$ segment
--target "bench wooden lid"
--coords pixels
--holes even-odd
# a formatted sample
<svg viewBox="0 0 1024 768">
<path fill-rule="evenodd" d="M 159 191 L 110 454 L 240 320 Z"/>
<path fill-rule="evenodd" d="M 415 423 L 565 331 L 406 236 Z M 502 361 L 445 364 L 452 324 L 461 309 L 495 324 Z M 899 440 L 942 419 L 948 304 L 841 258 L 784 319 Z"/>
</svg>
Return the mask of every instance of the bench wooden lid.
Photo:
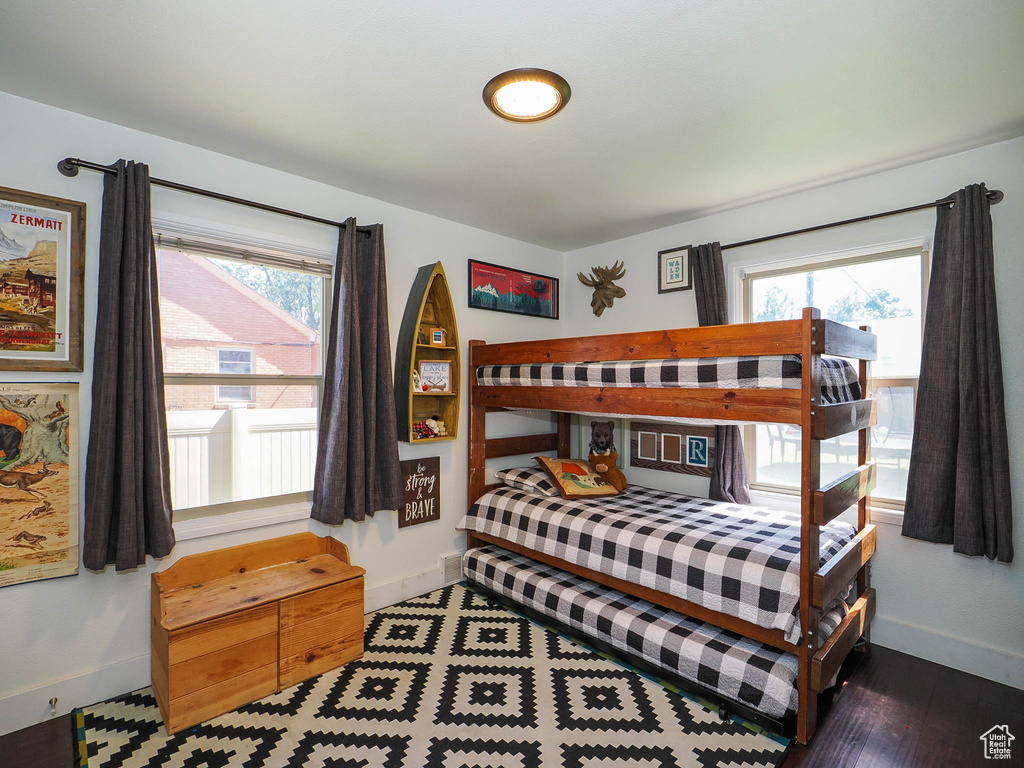
<svg viewBox="0 0 1024 768">
<path fill-rule="evenodd" d="M 167 630 L 175 630 L 266 603 L 363 576 L 366 570 L 350 564 L 347 547 L 331 537 L 318 537 L 309 532 L 183 557 L 163 572 L 153 574 L 153 617 Z"/>
</svg>

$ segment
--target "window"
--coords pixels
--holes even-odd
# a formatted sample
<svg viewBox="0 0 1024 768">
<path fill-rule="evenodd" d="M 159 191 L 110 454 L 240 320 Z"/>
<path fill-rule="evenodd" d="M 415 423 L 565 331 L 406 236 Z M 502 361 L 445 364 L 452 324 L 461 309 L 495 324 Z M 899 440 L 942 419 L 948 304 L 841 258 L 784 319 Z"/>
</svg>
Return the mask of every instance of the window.
<svg viewBox="0 0 1024 768">
<path fill-rule="evenodd" d="M 260 253 L 201 242 L 161 237 L 157 244 L 172 503 L 176 520 L 310 499 L 315 465 L 319 401 L 322 380 L 322 323 L 329 295 L 330 265 L 277 253 Z"/>
<path fill-rule="evenodd" d="M 217 353 L 218 373 L 225 374 L 252 374 L 253 349 L 218 349 Z M 223 385 L 217 387 L 217 402 L 249 402 L 253 400 L 253 388 L 249 386 L 231 386 Z"/>
<path fill-rule="evenodd" d="M 869 394 L 878 400 L 878 421 L 872 432 L 872 456 L 878 466 L 878 483 L 871 500 L 876 505 L 902 508 L 906 490 L 920 361 L 925 287 L 927 283 L 927 254 L 921 247 L 846 259 L 805 264 L 795 267 L 749 272 L 743 276 L 745 321 L 758 322 L 800 318 L 803 306 L 818 306 L 824 317 L 853 326 L 868 325 L 878 338 L 878 359 L 870 365 Z M 751 487 L 793 493 L 799 489 L 801 442 L 799 426 L 766 424 L 745 427 L 745 447 Z M 824 485 L 857 465 L 857 434 L 853 433 L 821 442 L 821 480 Z"/>
</svg>

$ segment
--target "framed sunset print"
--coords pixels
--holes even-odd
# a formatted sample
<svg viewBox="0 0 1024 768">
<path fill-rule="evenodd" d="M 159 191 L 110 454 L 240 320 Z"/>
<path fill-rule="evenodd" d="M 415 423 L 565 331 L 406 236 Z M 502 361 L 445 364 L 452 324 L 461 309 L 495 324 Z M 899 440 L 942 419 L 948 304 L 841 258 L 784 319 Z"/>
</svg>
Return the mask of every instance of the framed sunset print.
<svg viewBox="0 0 1024 768">
<path fill-rule="evenodd" d="M 553 319 L 559 319 L 559 279 L 480 261 L 469 260 L 469 307 Z"/>
</svg>

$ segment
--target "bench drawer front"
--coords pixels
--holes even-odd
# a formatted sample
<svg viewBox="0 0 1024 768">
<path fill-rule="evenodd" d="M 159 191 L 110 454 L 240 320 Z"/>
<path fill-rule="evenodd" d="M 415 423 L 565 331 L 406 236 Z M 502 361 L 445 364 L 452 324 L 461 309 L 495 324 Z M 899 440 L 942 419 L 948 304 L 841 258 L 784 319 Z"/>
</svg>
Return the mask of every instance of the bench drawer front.
<svg viewBox="0 0 1024 768">
<path fill-rule="evenodd" d="M 168 662 L 171 667 L 194 658 L 234 646 L 260 636 L 277 634 L 278 621 L 278 607 L 276 603 L 242 611 L 214 620 L 171 632 L 168 644 Z"/>
<path fill-rule="evenodd" d="M 363 655 L 363 578 L 359 577 L 281 601 L 280 616 L 280 657 L 279 680 L 281 689 L 358 658 Z"/>
<path fill-rule="evenodd" d="M 267 634 L 181 662 L 170 666 L 168 695 L 172 702 L 176 699 L 191 693 L 200 691 L 218 683 L 239 677 L 255 669 L 276 663 L 278 647 L 276 634 Z M 268 692 L 273 692 L 273 685 Z"/>
<path fill-rule="evenodd" d="M 170 700 L 167 713 L 164 717 L 164 725 L 171 734 L 231 711 L 241 706 L 277 692 L 277 667 L 276 658 L 272 662 L 214 684 L 208 687 Z"/>
<path fill-rule="evenodd" d="M 278 625 L 278 605 L 272 604 L 251 609 L 169 633 L 167 637 L 167 671 L 154 669 L 153 680 L 158 699 L 167 700 L 164 721 L 170 734 L 277 691 Z M 160 657 L 159 645 L 154 641 L 154 660 Z M 160 658 L 158 664 L 162 667 L 165 662 Z"/>
</svg>

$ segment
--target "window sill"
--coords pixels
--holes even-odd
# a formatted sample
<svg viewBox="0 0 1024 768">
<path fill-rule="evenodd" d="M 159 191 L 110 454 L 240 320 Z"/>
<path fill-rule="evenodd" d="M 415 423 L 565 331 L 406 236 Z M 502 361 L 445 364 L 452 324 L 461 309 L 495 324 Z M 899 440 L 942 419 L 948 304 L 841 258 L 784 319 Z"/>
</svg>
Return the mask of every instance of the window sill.
<svg viewBox="0 0 1024 768">
<path fill-rule="evenodd" d="M 800 514 L 800 503 L 799 496 L 795 494 L 780 493 L 752 488 L 750 494 L 752 503 L 759 505 L 790 512 Z M 903 520 L 903 511 L 894 509 L 879 507 L 870 507 L 871 523 L 881 523 L 898 526 L 902 526 Z"/>
<path fill-rule="evenodd" d="M 220 514 L 174 522 L 173 527 L 177 541 L 185 541 L 237 531 L 256 528 L 310 518 L 311 503 L 306 501 L 271 507 Z"/>
<path fill-rule="evenodd" d="M 904 514 L 902 510 L 898 510 L 887 508 L 871 507 L 870 510 L 871 523 L 883 523 L 902 527 Z"/>
</svg>

